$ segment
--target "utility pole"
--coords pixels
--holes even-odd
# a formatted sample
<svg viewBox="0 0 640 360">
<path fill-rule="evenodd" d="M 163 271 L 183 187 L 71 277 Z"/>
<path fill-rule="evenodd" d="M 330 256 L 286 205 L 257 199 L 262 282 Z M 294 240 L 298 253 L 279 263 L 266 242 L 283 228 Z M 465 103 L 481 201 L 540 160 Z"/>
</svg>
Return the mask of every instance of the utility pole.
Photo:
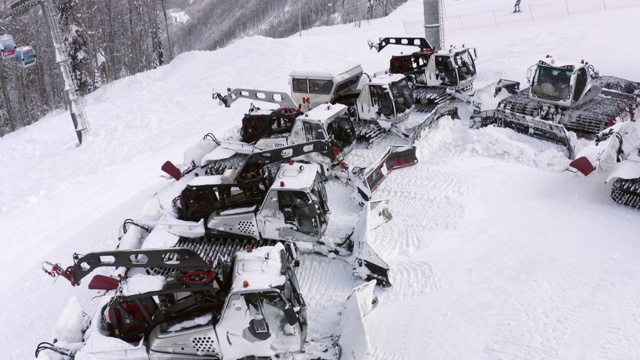
<svg viewBox="0 0 640 360">
<path fill-rule="evenodd" d="M 442 49 L 445 44 L 444 37 L 443 20 L 443 7 L 442 0 L 423 0 L 424 10 L 424 18 L 425 38 L 435 49 Z"/>
<path fill-rule="evenodd" d="M 299 20 L 298 18 L 299 22 L 299 37 L 301 37 L 301 10 L 300 1 L 298 1 L 298 10 Z"/>
</svg>

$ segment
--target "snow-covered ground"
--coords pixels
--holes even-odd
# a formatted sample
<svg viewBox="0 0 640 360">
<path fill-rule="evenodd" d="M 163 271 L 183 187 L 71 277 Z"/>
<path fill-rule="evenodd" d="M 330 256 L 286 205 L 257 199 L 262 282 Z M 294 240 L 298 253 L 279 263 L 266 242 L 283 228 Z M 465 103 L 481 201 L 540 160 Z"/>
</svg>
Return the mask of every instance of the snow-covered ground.
<svg viewBox="0 0 640 360">
<path fill-rule="evenodd" d="M 394 220 L 376 230 L 373 245 L 391 267 L 391 289 L 377 289 L 380 305 L 366 317 L 374 359 L 640 359 L 640 212 L 613 204 L 602 173 L 584 177 L 565 171 L 568 161 L 557 148 L 496 127 L 471 131 L 468 121 L 443 120 L 418 143 L 419 165 L 393 173 L 374 194 L 376 198 L 389 198 Z M 288 91 L 287 76 L 292 68 L 316 69 L 337 58 L 361 63 L 370 74 L 387 66 L 390 55 L 404 50 L 388 48 L 379 54 L 369 50 L 366 40 L 407 34 L 405 23 L 422 20 L 422 1 L 411 0 L 388 17 L 363 24 L 316 28 L 287 39 L 247 38 L 219 51 L 184 53 L 167 66 L 115 82 L 88 97 L 86 110 L 93 137 L 78 148 L 68 114 L 60 112 L 0 139 L 0 229 L 4 256 L 0 279 L 0 346 L 2 359 L 30 359 L 38 341 L 51 340 L 58 317 L 73 295 L 89 310 L 95 293 L 86 289 L 86 283 L 74 289 L 63 279 L 55 283 L 39 269 L 43 260 L 71 264 L 71 254 L 116 248 L 119 225 L 127 218 L 140 218 L 145 202 L 172 182 L 159 176 L 163 161 L 181 162 L 183 152 L 209 131 L 220 137 L 229 128 L 238 124 L 248 104 L 224 109 L 211 100 L 211 90 L 237 86 Z M 640 81 L 635 42 L 640 4 L 619 9 L 595 10 L 508 25 L 447 32 L 447 44 L 466 44 L 479 49 L 477 88 L 503 77 L 524 82 L 527 68 L 545 54 L 570 61 L 586 59 L 603 73 Z M 363 282 L 350 275 L 348 266 L 325 258 L 306 256 L 299 278 L 309 306 L 311 336 L 330 333 L 337 317 L 322 315 L 337 311 L 351 288 Z M 496 0 L 446 0 L 446 15 L 509 12 L 513 1 Z M 342 211 L 356 212 L 344 187 L 334 182 L 328 184 L 333 223 L 342 224 L 354 219 L 335 216 Z M 529 1 L 533 4 L 560 6 L 565 0 Z"/>
</svg>

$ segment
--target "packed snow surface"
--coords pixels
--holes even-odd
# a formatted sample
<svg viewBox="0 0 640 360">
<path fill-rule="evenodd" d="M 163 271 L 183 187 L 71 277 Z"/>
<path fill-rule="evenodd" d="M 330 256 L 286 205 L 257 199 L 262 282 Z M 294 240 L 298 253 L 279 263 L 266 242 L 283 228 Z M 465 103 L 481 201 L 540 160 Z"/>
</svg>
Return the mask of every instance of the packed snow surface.
<svg viewBox="0 0 640 360">
<path fill-rule="evenodd" d="M 427 132 L 418 143 L 419 164 L 392 173 L 373 194 L 378 199 L 387 198 L 394 219 L 374 231 L 371 244 L 390 266 L 391 288 L 375 290 L 380 304 L 365 319 L 373 359 L 640 359 L 640 212 L 612 203 L 605 173 L 594 173 L 588 177 L 565 171 L 568 161 L 557 147 L 499 128 L 470 129 L 468 120 L 444 119 Z M 422 11 L 422 1 L 411 0 L 387 17 L 355 27 L 351 24 L 311 29 L 289 39 L 247 38 L 215 52 L 185 52 L 166 66 L 119 80 L 86 97 L 86 111 L 93 136 L 78 148 L 68 114 L 60 111 L 0 139 L 0 225 L 4 257 L 0 279 L 1 345 L 3 359 L 30 359 L 38 341 L 52 341 L 58 319 L 74 295 L 85 312 L 95 314 L 97 293 L 82 286 L 72 287 L 63 279 L 54 280 L 39 269 L 44 260 L 70 265 L 73 254 L 115 249 L 122 220 L 143 218 L 152 195 L 176 193 L 183 184 L 158 176 L 165 159 L 181 164 L 184 151 L 210 131 L 220 139 L 227 129 L 238 125 L 249 104 L 238 103 L 228 110 L 211 100 L 211 90 L 238 87 L 288 91 L 287 76 L 292 69 L 322 70 L 337 59 L 360 63 L 368 74 L 387 67 L 390 56 L 410 49 L 389 47 L 380 53 L 368 50 L 367 41 L 386 36 L 421 36 Z M 523 13 L 512 14 L 512 0 L 446 0 L 446 44 L 464 44 L 478 48 L 476 89 L 502 78 L 525 82 L 527 68 L 545 54 L 572 61 L 587 60 L 604 74 L 640 81 L 640 68 L 636 64 L 638 50 L 631 40 L 636 33 L 640 9 L 638 1 L 554 0 L 522 1 Z M 350 266 L 337 260 L 305 255 L 298 275 L 309 310 L 310 338 L 332 334 L 339 321 L 337 315 L 351 289 L 364 282 L 352 276 Z M 334 229 L 346 228 L 355 222 L 360 208 L 349 200 L 349 189 L 334 181 L 327 185 Z M 358 148 L 349 158 L 360 167 L 378 155 Z M 499 25 L 481 26 L 487 15 Z M 381 146 L 402 142 L 389 136 Z M 108 274 L 108 268 L 94 272 Z"/>
</svg>

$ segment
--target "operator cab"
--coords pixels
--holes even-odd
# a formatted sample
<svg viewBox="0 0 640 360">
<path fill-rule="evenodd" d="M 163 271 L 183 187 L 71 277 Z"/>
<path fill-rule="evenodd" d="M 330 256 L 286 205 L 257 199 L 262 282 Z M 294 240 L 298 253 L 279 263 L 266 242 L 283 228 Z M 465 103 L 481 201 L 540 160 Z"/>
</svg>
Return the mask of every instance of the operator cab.
<svg viewBox="0 0 640 360">
<path fill-rule="evenodd" d="M 12 36 L 7 34 L 5 34 L 0 36 L 0 55 L 3 60 L 8 59 L 15 57 L 16 53 L 16 45 L 14 40 Z"/>
<path fill-rule="evenodd" d="M 382 119 L 392 122 L 399 122 L 405 120 L 413 110 L 414 104 L 414 100 L 411 86 L 406 77 L 398 74 L 376 74 L 367 85 L 363 88 L 358 101 L 360 118 L 367 120 Z"/>
<path fill-rule="evenodd" d="M 356 63 L 347 63 L 342 62 L 335 64 L 326 64 L 324 70 L 320 71 L 313 71 L 295 70 L 291 72 L 289 81 L 291 86 L 291 92 L 292 98 L 302 111 L 307 111 L 323 103 L 349 103 L 348 99 L 355 100 L 354 95 L 357 91 L 363 72 L 361 65 Z"/>
<path fill-rule="evenodd" d="M 477 57 L 475 48 L 454 48 L 449 51 L 438 51 L 426 49 L 407 55 L 402 55 L 392 56 L 390 64 L 389 72 L 393 74 L 413 75 L 416 84 L 426 86 L 436 86 L 462 88 L 469 88 L 475 79 L 477 72 L 475 62 Z"/>
<path fill-rule="evenodd" d="M 455 50 L 455 48 L 452 56 L 457 69 L 459 84 L 466 82 L 470 80 L 473 81 L 476 76 L 476 66 L 474 61 L 476 57 L 475 55 L 475 48 L 470 49 Z"/>
<path fill-rule="evenodd" d="M 324 232 L 328 223 L 328 216 L 329 210 L 327 193 L 323 182 L 317 172 L 310 186 L 293 186 L 289 189 L 287 183 L 298 182 L 293 179 L 299 176 L 303 176 L 302 172 L 307 165 L 296 164 L 294 165 L 283 165 L 276 180 L 283 189 L 278 191 L 278 207 L 283 219 L 286 224 L 292 225 L 294 229 L 301 233 L 316 237 L 321 236 Z"/>
<path fill-rule="evenodd" d="M 306 306 L 294 271 L 287 261 L 286 251 L 281 243 L 271 247 L 262 247 L 237 253 L 231 268 L 233 278 L 229 295 L 220 320 L 216 327 L 219 338 L 225 340 L 220 342 L 223 354 L 234 354 L 229 358 L 245 358 L 250 355 L 264 352 L 256 349 L 269 349 L 278 353 L 297 353 L 306 340 L 307 322 Z M 225 341 L 228 337 L 232 341 Z"/>
<path fill-rule="evenodd" d="M 453 87 L 460 89 L 471 88 L 476 76 L 476 67 L 475 62 L 476 56 L 475 48 L 466 48 L 458 49 L 454 48 L 449 51 L 440 51 L 434 55 L 436 75 L 441 82 L 440 86 Z"/>
<path fill-rule="evenodd" d="M 567 65 L 557 66 L 554 59 L 547 58 L 544 60 L 540 60 L 534 67 L 530 68 L 527 76 L 530 82 L 530 98 L 544 103 L 566 107 L 579 105 L 584 103 L 599 95 L 601 91 L 601 86 L 594 81 L 595 71 L 592 66 L 587 63 L 581 63 L 573 65 Z"/>
<path fill-rule="evenodd" d="M 319 165 L 314 163 L 293 163 L 281 165 L 273 185 L 269 191 L 259 212 L 258 227 L 264 238 L 299 241 L 316 241 L 322 237 L 327 228 L 329 211 L 328 198 Z"/>
<path fill-rule="evenodd" d="M 329 140 L 332 146 L 341 153 L 345 154 L 351 152 L 356 140 L 356 132 L 352 121 L 349 115 L 347 106 L 342 104 L 325 104 L 314 108 L 303 115 L 299 116 L 292 130 L 291 143 L 303 143 L 318 140 Z M 321 158 L 317 158 L 314 162 L 322 162 Z M 305 155 L 307 161 L 309 156 Z M 315 154 L 308 154 L 312 156 Z"/>
</svg>

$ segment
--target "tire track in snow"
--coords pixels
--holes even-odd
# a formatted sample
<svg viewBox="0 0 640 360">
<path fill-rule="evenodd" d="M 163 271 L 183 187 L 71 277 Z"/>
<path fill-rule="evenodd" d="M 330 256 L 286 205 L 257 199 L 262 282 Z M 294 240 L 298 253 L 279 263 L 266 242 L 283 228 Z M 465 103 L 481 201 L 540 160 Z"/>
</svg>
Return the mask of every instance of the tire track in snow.
<svg viewBox="0 0 640 360">
<path fill-rule="evenodd" d="M 426 238 L 424 234 L 425 229 L 420 223 L 413 221 L 403 222 L 394 215 L 394 219 L 398 219 L 397 221 L 392 220 L 386 225 L 374 230 L 373 239 L 369 241 L 376 251 L 382 256 L 393 256 L 410 254 L 425 249 L 427 246 Z"/>
<path fill-rule="evenodd" d="M 422 233 L 429 230 L 455 229 L 464 217 L 465 209 L 462 199 L 467 196 L 474 181 L 474 175 L 469 173 L 431 168 L 419 165 L 408 169 L 402 169 L 396 178 L 394 172 L 381 186 L 377 191 L 376 198 L 389 199 L 389 206 L 394 218 L 388 225 L 395 237 L 405 236 L 405 228 L 410 229 L 409 232 Z"/>
<path fill-rule="evenodd" d="M 386 303 L 390 303 L 408 299 L 415 298 L 434 291 L 440 289 L 440 285 L 439 280 L 440 276 L 437 270 L 432 265 L 427 262 L 416 262 L 411 261 L 407 262 L 400 262 L 391 264 L 390 279 L 393 287 L 380 295 L 380 301 Z"/>
<path fill-rule="evenodd" d="M 578 324 L 583 312 L 581 307 L 591 294 L 591 286 L 587 274 L 578 274 L 570 270 L 579 267 L 564 259 L 556 261 L 540 264 L 531 279 L 520 289 L 511 303 L 505 310 L 495 325 L 483 351 L 482 359 L 551 359 L 558 358 L 564 342 L 571 331 Z"/>
<path fill-rule="evenodd" d="M 374 360 L 406 360 L 408 359 L 404 356 L 392 353 L 390 353 L 386 351 L 374 346 L 371 350 L 371 355 Z"/>
<path fill-rule="evenodd" d="M 456 229 L 464 218 L 465 208 L 462 200 L 468 195 L 475 180 L 474 174 L 453 170 L 430 167 L 426 161 L 415 166 L 392 172 L 376 191 L 375 198 L 382 199 L 389 199 L 389 207 L 394 218 L 387 224 L 377 230 L 370 242 L 379 255 L 390 263 L 390 279 L 393 287 L 379 296 L 382 302 L 393 302 L 404 299 L 416 298 L 440 289 L 439 273 L 433 265 L 425 261 L 406 260 L 412 255 L 425 250 L 428 246 L 430 231 Z"/>
</svg>

